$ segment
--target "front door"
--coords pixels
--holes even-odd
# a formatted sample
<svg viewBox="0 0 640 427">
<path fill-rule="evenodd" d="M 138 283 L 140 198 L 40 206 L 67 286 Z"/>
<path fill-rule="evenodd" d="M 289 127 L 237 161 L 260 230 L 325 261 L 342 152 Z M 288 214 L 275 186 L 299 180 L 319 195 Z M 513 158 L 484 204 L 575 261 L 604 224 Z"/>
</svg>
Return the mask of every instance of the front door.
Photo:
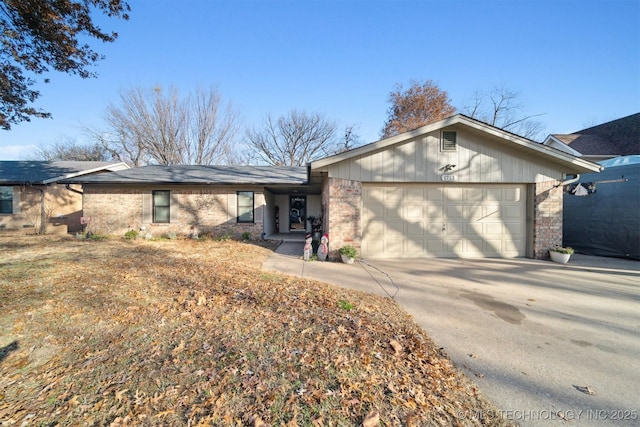
<svg viewBox="0 0 640 427">
<path fill-rule="evenodd" d="M 295 196 L 290 196 L 289 211 L 289 217 L 290 231 L 306 231 L 306 196 Z"/>
</svg>

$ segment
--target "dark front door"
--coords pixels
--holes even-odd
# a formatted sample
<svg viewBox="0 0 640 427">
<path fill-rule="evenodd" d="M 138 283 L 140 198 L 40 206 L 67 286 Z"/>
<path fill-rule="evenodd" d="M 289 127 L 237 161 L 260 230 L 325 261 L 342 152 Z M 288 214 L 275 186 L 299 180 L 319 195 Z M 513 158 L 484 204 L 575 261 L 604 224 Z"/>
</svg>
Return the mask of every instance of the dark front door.
<svg viewBox="0 0 640 427">
<path fill-rule="evenodd" d="M 289 211 L 289 217 L 290 231 L 306 231 L 306 196 L 290 196 Z"/>
</svg>

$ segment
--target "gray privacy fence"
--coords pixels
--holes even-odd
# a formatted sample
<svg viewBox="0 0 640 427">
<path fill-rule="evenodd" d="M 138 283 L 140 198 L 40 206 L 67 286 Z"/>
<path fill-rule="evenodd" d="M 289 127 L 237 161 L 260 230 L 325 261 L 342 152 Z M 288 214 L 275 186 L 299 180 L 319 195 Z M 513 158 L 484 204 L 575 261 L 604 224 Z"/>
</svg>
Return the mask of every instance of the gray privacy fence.
<svg viewBox="0 0 640 427">
<path fill-rule="evenodd" d="M 640 155 L 635 155 L 616 158 L 600 162 L 605 168 L 601 173 L 582 174 L 578 183 L 567 187 L 564 197 L 563 222 L 563 245 L 573 247 L 577 252 L 590 255 L 616 257 L 640 260 Z"/>
</svg>

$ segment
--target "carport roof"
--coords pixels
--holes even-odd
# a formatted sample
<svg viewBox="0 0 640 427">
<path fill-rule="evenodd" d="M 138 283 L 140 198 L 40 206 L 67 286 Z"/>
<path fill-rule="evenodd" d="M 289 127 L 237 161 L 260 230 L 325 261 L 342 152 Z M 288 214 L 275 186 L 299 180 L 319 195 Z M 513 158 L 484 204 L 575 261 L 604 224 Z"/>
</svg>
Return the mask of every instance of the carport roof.
<svg viewBox="0 0 640 427">
<path fill-rule="evenodd" d="M 279 167 L 269 166 L 213 166 L 191 165 L 176 165 L 172 166 L 150 165 L 114 172 L 97 175 L 76 178 L 64 181 L 71 183 L 96 184 L 193 184 L 226 185 L 239 184 L 276 185 L 302 185 L 308 183 L 306 167 L 290 166 Z"/>
<path fill-rule="evenodd" d="M 323 170 L 330 165 L 359 156 L 368 154 L 394 145 L 422 135 L 455 125 L 461 125 L 498 138 L 506 144 L 528 151 L 529 155 L 540 157 L 564 166 L 566 173 L 575 173 L 598 172 L 604 168 L 599 165 L 564 152 L 498 128 L 461 114 L 457 114 L 447 118 L 395 136 L 375 142 L 332 156 L 312 162 L 311 166 L 312 170 Z"/>
</svg>

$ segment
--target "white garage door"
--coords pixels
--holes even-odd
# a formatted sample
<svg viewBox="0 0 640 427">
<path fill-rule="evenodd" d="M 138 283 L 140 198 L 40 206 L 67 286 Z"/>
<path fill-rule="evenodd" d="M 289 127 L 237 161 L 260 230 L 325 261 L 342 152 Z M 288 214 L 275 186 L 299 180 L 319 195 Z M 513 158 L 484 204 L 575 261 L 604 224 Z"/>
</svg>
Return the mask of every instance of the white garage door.
<svg viewBox="0 0 640 427">
<path fill-rule="evenodd" d="M 362 232 L 362 257 L 369 258 L 450 257 L 510 257 L 525 256 L 526 246 L 526 187 L 522 185 L 468 185 L 448 184 L 405 184 L 384 186 L 371 184 L 363 185 Z"/>
</svg>

